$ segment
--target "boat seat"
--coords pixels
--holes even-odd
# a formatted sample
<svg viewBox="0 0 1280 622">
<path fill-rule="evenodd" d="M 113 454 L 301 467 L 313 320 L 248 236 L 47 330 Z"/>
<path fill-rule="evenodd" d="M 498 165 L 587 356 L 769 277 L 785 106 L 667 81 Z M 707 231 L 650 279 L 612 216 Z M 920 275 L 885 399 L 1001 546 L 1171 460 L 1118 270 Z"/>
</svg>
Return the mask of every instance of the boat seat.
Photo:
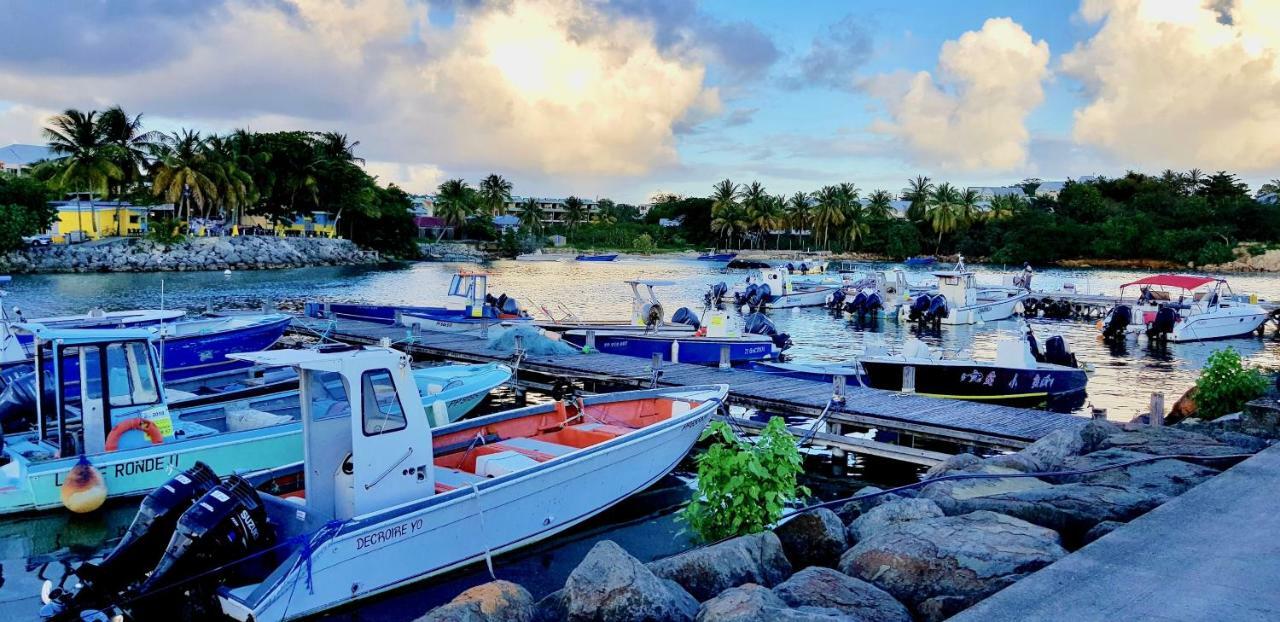
<svg viewBox="0 0 1280 622">
<path fill-rule="evenodd" d="M 534 452 L 555 457 L 565 455 L 577 449 L 573 447 L 534 438 L 518 437 L 502 440 L 497 446 L 521 452 Z"/>
<path fill-rule="evenodd" d="M 591 423 L 585 423 L 573 426 L 576 430 L 587 431 L 616 436 L 621 436 L 626 434 L 633 430 L 620 426 L 593 422 Z"/>
<path fill-rule="evenodd" d="M 461 487 L 466 487 L 473 483 L 485 482 L 487 478 L 460 470 L 446 467 L 434 466 L 435 486 L 437 493 L 446 492 Z"/>
<path fill-rule="evenodd" d="M 217 429 L 191 421 L 186 421 L 176 418 L 173 422 L 175 438 L 181 440 L 214 435 L 218 433 Z"/>
<path fill-rule="evenodd" d="M 176 389 L 166 388 L 165 391 L 167 398 L 172 402 L 186 400 L 198 397 L 197 394 Z"/>
</svg>

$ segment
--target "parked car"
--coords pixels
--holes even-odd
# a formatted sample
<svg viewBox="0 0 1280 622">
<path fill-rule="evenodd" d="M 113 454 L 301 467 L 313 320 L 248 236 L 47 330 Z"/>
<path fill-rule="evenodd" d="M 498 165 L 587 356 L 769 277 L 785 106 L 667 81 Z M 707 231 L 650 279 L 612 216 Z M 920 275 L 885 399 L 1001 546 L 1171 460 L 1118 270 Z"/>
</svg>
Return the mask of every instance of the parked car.
<svg viewBox="0 0 1280 622">
<path fill-rule="evenodd" d="M 41 234 L 39 235 L 27 236 L 23 236 L 23 241 L 29 246 L 35 247 L 36 246 L 47 246 L 51 245 L 51 238 L 49 235 Z"/>
</svg>

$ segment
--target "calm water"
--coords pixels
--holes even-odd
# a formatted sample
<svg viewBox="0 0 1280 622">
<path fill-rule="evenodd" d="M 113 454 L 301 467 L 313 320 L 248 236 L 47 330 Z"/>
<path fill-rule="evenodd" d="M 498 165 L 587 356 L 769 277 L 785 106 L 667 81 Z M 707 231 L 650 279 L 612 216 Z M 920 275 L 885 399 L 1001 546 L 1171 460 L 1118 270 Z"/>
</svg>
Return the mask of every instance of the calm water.
<svg viewBox="0 0 1280 622">
<path fill-rule="evenodd" d="M 81 312 L 95 305 L 110 309 L 156 307 L 163 305 L 199 311 L 207 306 L 256 306 L 268 301 L 314 299 L 410 304 L 439 304 L 453 270 L 478 267 L 467 264 L 413 264 L 400 269 L 326 268 L 233 273 L 108 274 L 17 276 L 9 286 L 6 307 L 20 306 L 26 316 Z M 601 264 L 496 262 L 489 265 L 491 291 L 552 308 L 561 303 L 585 319 L 625 318 L 630 312 L 629 292 L 622 280 L 638 278 L 673 280 L 675 285 L 659 291 L 669 314 L 680 306 L 700 307 L 703 293 L 711 283 L 741 281 L 742 273 L 724 273 L 692 259 L 627 259 Z M 674 515 L 691 495 L 692 464 L 688 460 L 671 476 L 569 534 L 496 560 L 497 577 L 520 582 L 539 597 L 560 587 L 567 575 L 597 540 L 612 539 L 643 560 L 666 556 L 690 546 Z M 1173 400 L 1190 386 L 1210 352 L 1232 346 L 1257 365 L 1280 366 L 1280 344 L 1270 339 L 1251 338 L 1199 344 L 1170 344 L 1165 351 L 1149 351 L 1143 340 L 1116 351 L 1098 341 L 1092 322 L 1033 320 L 1039 338 L 1062 333 L 1080 359 L 1097 367 L 1089 383 L 1089 403 L 1107 409 L 1111 418 L 1125 421 L 1144 408 L 1151 391 L 1162 391 Z M 137 504 L 127 503 L 86 518 L 58 514 L 31 519 L 0 521 L 0 619 L 33 620 L 41 576 L 60 576 L 63 565 L 98 554 L 126 528 Z M 867 332 L 878 332 L 893 349 L 908 335 L 908 328 L 886 320 L 862 329 L 818 309 L 780 311 L 772 315 L 780 330 L 791 334 L 796 344 L 788 353 L 793 360 L 841 362 L 860 352 Z M 403 590 L 325 619 L 397 622 L 411 620 L 466 588 L 490 579 L 483 567 L 460 572 L 428 586 Z M 917 471 L 894 463 L 859 458 L 837 473 L 824 454 L 809 455 L 808 484 L 820 498 L 844 497 L 863 484 L 893 485 L 911 480 Z M 925 336 L 927 343 L 963 354 L 990 359 L 1001 335 L 1018 329 L 1014 321 L 977 326 L 944 328 L 940 335 Z M 1131 271 L 1046 271 L 1036 275 L 1036 289 L 1056 290 L 1066 282 L 1091 293 L 1115 293 L 1119 285 L 1142 275 Z M 1235 290 L 1280 300 L 1280 277 L 1241 275 L 1230 277 Z M 1007 273 L 995 266 L 980 267 L 980 282 L 997 284 Z M 510 397 L 499 394 L 485 410 L 510 407 Z M 927 272 L 916 272 L 913 280 L 927 279 Z"/>
</svg>

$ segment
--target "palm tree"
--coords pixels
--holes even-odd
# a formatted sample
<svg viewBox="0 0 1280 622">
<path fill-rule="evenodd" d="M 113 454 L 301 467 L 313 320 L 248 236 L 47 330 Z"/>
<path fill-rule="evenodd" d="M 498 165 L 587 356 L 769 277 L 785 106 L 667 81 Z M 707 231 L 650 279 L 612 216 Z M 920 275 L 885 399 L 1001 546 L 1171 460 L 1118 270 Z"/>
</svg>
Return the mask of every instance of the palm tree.
<svg viewBox="0 0 1280 622">
<path fill-rule="evenodd" d="M 870 231 L 870 226 L 868 222 L 868 212 L 861 202 L 855 200 L 851 202 L 847 209 L 844 234 L 852 246 L 865 237 Z"/>
<path fill-rule="evenodd" d="M 974 188 L 967 188 L 959 194 L 958 201 L 960 206 L 961 222 L 958 224 L 963 227 L 971 224 L 981 219 L 982 209 L 980 202 L 981 198 L 979 193 Z"/>
<path fill-rule="evenodd" d="M 764 236 L 773 226 L 774 215 L 771 211 L 772 199 L 760 182 L 754 180 L 750 185 L 745 187 L 741 194 L 741 204 L 747 220 L 747 228 L 754 233 L 753 243 L 756 239 L 763 241 Z"/>
<path fill-rule="evenodd" d="M 589 215 L 586 207 L 582 200 L 575 196 L 566 197 L 564 204 L 565 208 L 564 221 L 571 235 L 577 225 L 585 221 Z"/>
<path fill-rule="evenodd" d="M 786 207 L 788 214 L 789 227 L 800 233 L 801 237 L 810 224 L 812 212 L 812 198 L 808 193 L 802 192 L 796 192 L 787 200 Z"/>
<path fill-rule="evenodd" d="M 815 233 L 821 231 L 821 241 L 823 248 L 829 249 L 829 240 L 832 229 L 843 224 L 847 214 L 847 205 L 846 198 L 838 186 L 825 186 L 815 194 L 817 204 L 814 209 L 812 218 L 814 223 Z"/>
<path fill-rule="evenodd" d="M 237 212 L 256 200 L 256 191 L 252 176 L 240 166 L 245 159 L 237 150 L 230 137 L 214 136 L 208 137 L 205 143 L 205 154 L 208 164 L 209 176 L 217 189 L 217 197 L 221 214 L 238 223 Z"/>
<path fill-rule="evenodd" d="M 990 203 L 986 216 L 988 220 L 1001 220 L 1009 217 L 1026 207 L 1026 200 L 1016 195 L 1000 195 L 993 198 Z"/>
<path fill-rule="evenodd" d="M 105 139 L 102 128 L 96 121 L 96 113 L 91 111 L 87 113 L 74 109 L 68 109 L 61 114 L 53 117 L 43 132 L 51 150 L 60 156 L 57 160 L 60 169 L 53 179 L 55 185 L 65 191 L 69 189 L 76 193 L 77 211 L 77 227 L 83 227 L 83 220 L 80 193 L 84 191 L 106 195 L 111 180 L 121 178 L 124 173 L 112 159 L 113 149 Z M 96 222 L 92 223 L 96 235 Z"/>
<path fill-rule="evenodd" d="M 962 216 L 961 193 L 949 183 L 941 183 L 929 195 L 926 214 L 926 218 L 933 230 L 938 233 L 938 240 L 935 252 L 939 250 L 943 234 L 954 232 L 960 225 Z"/>
<path fill-rule="evenodd" d="M 518 217 L 520 228 L 531 233 L 540 233 L 543 229 L 544 212 L 538 201 L 533 198 L 527 198 L 522 205 L 521 211 Z"/>
<path fill-rule="evenodd" d="M 482 180 L 479 186 L 479 196 L 481 204 L 485 207 L 491 216 L 497 216 L 503 214 L 505 204 L 512 199 L 513 184 L 498 174 L 490 174 Z"/>
<path fill-rule="evenodd" d="M 350 141 L 345 134 L 336 132 L 326 132 L 316 135 L 315 145 L 322 159 L 332 162 L 348 162 L 364 164 L 365 160 L 354 155 L 354 150 L 361 143 L 357 141 Z"/>
<path fill-rule="evenodd" d="M 908 187 L 902 195 L 902 199 L 911 202 L 907 212 L 907 219 L 913 222 L 925 221 L 930 194 L 934 189 L 934 185 L 927 176 L 918 176 L 913 180 L 908 180 Z"/>
<path fill-rule="evenodd" d="M 1205 179 L 1204 172 L 1196 167 L 1187 172 L 1183 179 L 1187 188 L 1185 193 L 1190 195 L 1197 193 Z"/>
<path fill-rule="evenodd" d="M 438 186 L 434 206 L 434 210 L 437 216 L 441 218 L 447 226 L 461 227 L 474 212 L 475 208 L 475 191 L 463 179 L 449 179 Z"/>
<path fill-rule="evenodd" d="M 888 191 L 881 189 L 877 189 L 868 196 L 868 202 L 866 206 L 867 216 L 874 220 L 887 220 L 893 216 L 893 195 Z"/>
<path fill-rule="evenodd" d="M 187 221 L 191 218 L 192 203 L 202 211 L 206 204 L 216 200 L 218 196 L 217 186 L 209 176 L 210 168 L 203 141 L 197 131 L 182 130 L 170 134 L 164 138 L 153 182 L 153 193 L 174 204 L 178 211 L 176 215 L 182 220 L 181 211 L 185 206 Z"/>
</svg>

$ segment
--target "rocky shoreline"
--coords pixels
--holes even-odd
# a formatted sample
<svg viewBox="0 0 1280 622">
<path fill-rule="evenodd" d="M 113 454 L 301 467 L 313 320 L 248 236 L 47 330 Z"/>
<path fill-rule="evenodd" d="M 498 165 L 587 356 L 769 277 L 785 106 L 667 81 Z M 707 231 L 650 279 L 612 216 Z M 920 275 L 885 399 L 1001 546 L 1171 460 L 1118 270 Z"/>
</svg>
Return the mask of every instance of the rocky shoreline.
<svg viewBox="0 0 1280 622">
<path fill-rule="evenodd" d="M 120 239 L 69 246 L 53 246 L 27 249 L 0 255 L 0 271 L 18 273 L 149 272 L 172 271 L 249 270 L 346 265 L 366 265 L 380 263 L 382 259 L 377 252 L 364 250 L 348 240 L 320 238 L 286 238 L 267 236 L 241 236 L 220 238 L 194 238 L 169 247 L 144 239 Z"/>
<path fill-rule="evenodd" d="M 500 580 L 472 588 L 417 621 L 623 622 L 637 619 L 708 622 L 819 621 L 933 622 L 946 619 L 1159 506 L 1263 448 L 1276 438 L 1280 409 L 1269 399 L 1240 414 L 1209 423 L 1197 422 L 1168 427 L 1091 421 L 1080 429 L 1056 431 L 1017 453 L 984 458 L 962 453 L 930 469 L 919 486 L 891 493 L 868 487 L 836 510 L 820 508 L 800 513 L 773 530 L 721 542 L 644 564 L 610 540 L 597 543 L 569 576 L 563 588 L 537 601 L 520 585 Z M 1109 465 L 1124 466 L 1085 474 L 1036 477 L 1028 474 L 1087 470 Z M 972 474 L 1016 476 L 996 479 L 963 479 Z"/>
</svg>

